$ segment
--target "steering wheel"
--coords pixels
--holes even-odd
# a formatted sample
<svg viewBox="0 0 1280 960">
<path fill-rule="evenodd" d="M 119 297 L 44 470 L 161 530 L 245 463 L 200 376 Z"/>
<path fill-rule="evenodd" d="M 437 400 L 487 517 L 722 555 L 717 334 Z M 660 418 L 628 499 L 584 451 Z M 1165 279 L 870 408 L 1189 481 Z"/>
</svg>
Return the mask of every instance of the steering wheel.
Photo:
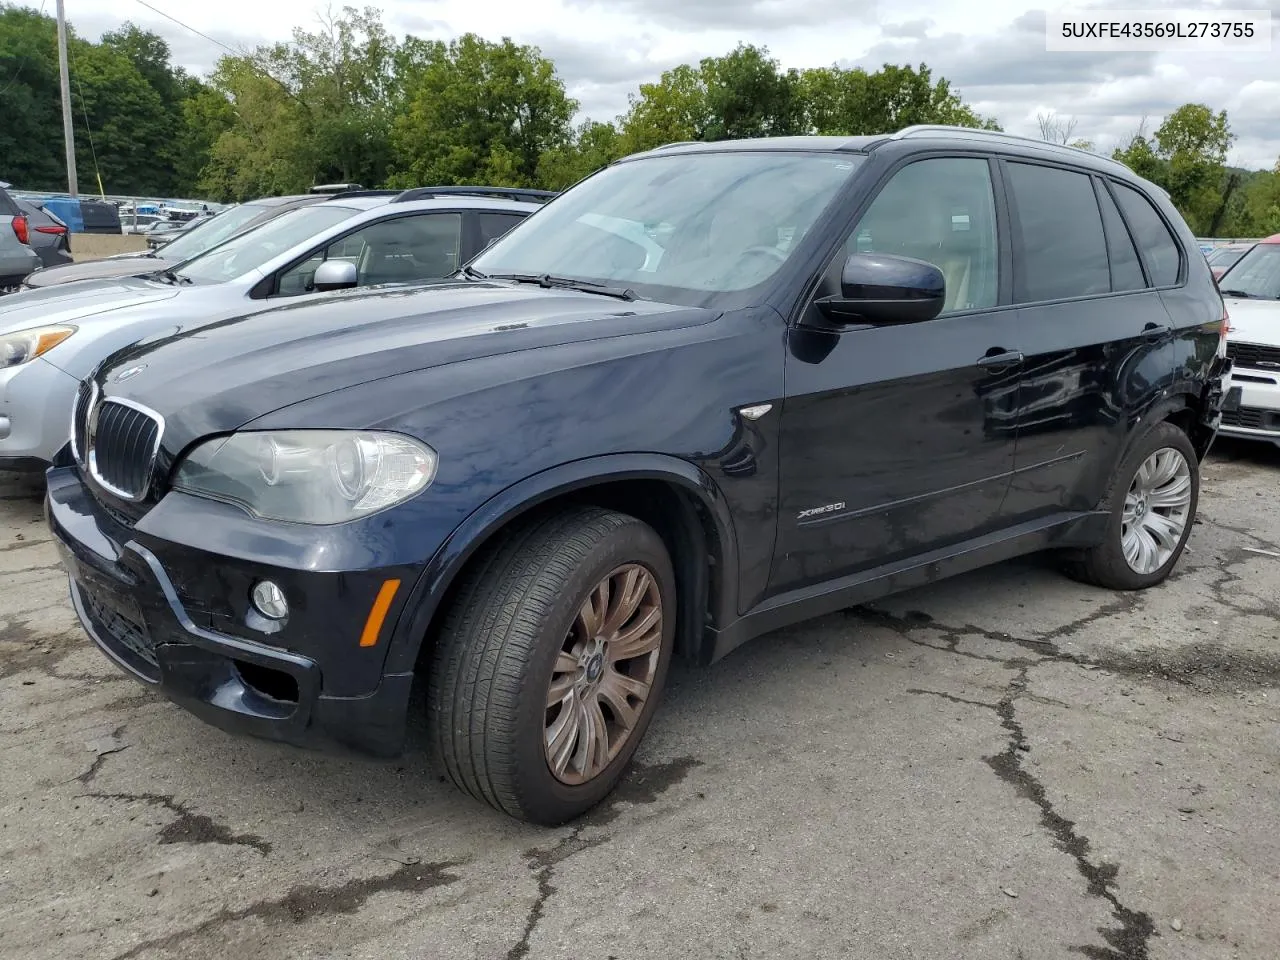
<svg viewBox="0 0 1280 960">
<path fill-rule="evenodd" d="M 780 263 L 785 262 L 787 256 L 775 247 L 760 245 L 757 245 L 746 248 L 743 252 L 743 256 L 754 254 L 761 254 L 770 256 L 776 259 Z"/>
</svg>

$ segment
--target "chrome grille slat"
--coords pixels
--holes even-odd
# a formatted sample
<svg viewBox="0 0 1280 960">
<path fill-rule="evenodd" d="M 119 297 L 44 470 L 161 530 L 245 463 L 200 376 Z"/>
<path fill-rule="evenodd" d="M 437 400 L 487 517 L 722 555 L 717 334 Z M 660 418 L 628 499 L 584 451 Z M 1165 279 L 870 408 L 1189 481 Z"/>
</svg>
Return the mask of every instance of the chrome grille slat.
<svg viewBox="0 0 1280 960">
<path fill-rule="evenodd" d="M 1233 360 L 1236 366 L 1243 367 L 1280 368 L 1280 347 L 1262 345 L 1232 341 L 1228 341 L 1227 348 L 1227 356 Z"/>
<path fill-rule="evenodd" d="M 92 405 L 93 396 L 96 389 L 92 379 L 85 379 L 79 386 L 73 412 L 72 435 L 72 451 L 77 460 L 83 462 L 87 449 L 87 423 L 89 410 Z"/>
<path fill-rule="evenodd" d="M 121 498 L 136 502 L 143 500 L 148 493 L 163 430 L 163 419 L 156 413 L 131 401 L 118 398 L 97 399 L 96 390 L 91 389 L 78 398 L 74 432 L 77 458 L 105 490 Z"/>
</svg>

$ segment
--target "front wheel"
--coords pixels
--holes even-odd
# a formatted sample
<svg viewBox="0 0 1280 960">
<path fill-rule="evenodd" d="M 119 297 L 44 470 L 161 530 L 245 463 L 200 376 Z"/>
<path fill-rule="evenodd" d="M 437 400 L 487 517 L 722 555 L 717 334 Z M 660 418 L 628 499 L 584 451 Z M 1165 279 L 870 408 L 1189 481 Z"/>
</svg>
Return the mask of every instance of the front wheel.
<svg viewBox="0 0 1280 960">
<path fill-rule="evenodd" d="M 1137 590 L 1157 585 L 1167 578 L 1183 552 L 1193 524 L 1198 503 L 1199 463 L 1188 436 L 1176 426 L 1166 422 L 1156 425 L 1135 444 L 1117 470 L 1102 508 L 1111 510 L 1103 543 L 1084 551 L 1080 558 L 1066 564 L 1067 573 L 1083 581 L 1116 590 Z"/>
<path fill-rule="evenodd" d="M 651 527 L 627 515 L 590 506 L 539 517 L 514 528 L 473 563 L 442 625 L 429 676 L 429 709 L 436 755 L 450 779 L 464 791 L 517 818 L 545 825 L 565 823 L 599 803 L 620 780 L 652 717 L 671 657 L 676 619 L 676 581 L 664 543 Z"/>
</svg>

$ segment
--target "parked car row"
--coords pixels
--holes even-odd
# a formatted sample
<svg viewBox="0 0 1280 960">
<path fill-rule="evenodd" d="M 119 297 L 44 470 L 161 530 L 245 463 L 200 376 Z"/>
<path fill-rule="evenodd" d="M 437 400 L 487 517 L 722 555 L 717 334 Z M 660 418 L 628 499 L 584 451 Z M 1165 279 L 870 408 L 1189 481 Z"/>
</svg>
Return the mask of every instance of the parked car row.
<svg viewBox="0 0 1280 960">
<path fill-rule="evenodd" d="M 1079 150 L 988 131 L 919 125 L 890 135 L 675 144 L 616 161 L 543 205 L 432 188 L 387 198 L 360 191 L 295 208 L 150 276 L 87 280 L 18 293 L 0 314 L 0 379 L 30 378 L 60 412 L 20 441 L 23 454 L 49 456 L 46 508 L 79 618 L 94 643 L 124 671 L 220 728 L 295 744 L 393 756 L 403 748 L 411 687 L 422 680 L 437 763 L 458 787 L 514 818 L 560 824 L 600 803 L 621 777 L 652 719 L 673 657 L 708 663 L 775 628 L 1023 553 L 1054 550 L 1071 576 L 1117 590 L 1162 584 L 1178 562 L 1197 513 L 1201 462 L 1219 430 L 1228 360 L 1225 304 L 1192 234 L 1164 193 L 1119 163 Z"/>
<path fill-rule="evenodd" d="M 539 208 L 539 204 L 481 195 L 481 188 L 436 188 L 430 191 L 356 191 L 245 204 L 209 220 L 178 240 L 160 254 L 75 264 L 32 274 L 21 292 L 0 303 L 0 349 L 14 350 L 23 362 L 0 366 L 0 381 L 5 389 L 3 426 L 0 430 L 0 469 L 44 469 L 67 440 L 71 407 L 79 381 L 111 352 L 163 335 L 191 334 L 203 327 L 260 310 L 282 300 L 316 296 L 327 291 L 448 277 L 493 239 Z M 169 254 L 193 254 L 174 262 Z"/>
<path fill-rule="evenodd" d="M 1227 351 L 1233 362 L 1223 413 L 1221 433 L 1242 439 L 1280 444 L 1280 234 L 1276 234 L 1253 245 L 1217 279 L 1231 317 Z"/>
</svg>

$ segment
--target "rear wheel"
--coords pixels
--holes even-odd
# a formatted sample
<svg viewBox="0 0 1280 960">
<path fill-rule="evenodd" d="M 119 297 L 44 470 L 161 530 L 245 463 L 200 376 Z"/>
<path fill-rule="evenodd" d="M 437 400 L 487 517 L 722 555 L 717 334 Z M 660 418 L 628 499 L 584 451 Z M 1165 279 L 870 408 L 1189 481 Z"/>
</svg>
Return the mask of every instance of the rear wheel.
<svg viewBox="0 0 1280 960">
<path fill-rule="evenodd" d="M 1066 564 L 1066 570 L 1072 577 L 1103 587 L 1122 590 L 1144 589 L 1165 581 L 1180 557 L 1190 534 L 1198 504 L 1199 463 L 1189 437 L 1175 425 L 1166 422 L 1156 425 L 1135 444 L 1116 472 L 1102 508 L 1110 510 L 1104 541 Z"/>
<path fill-rule="evenodd" d="M 474 563 L 442 625 L 429 677 L 429 705 L 435 750 L 445 771 L 459 788 L 515 817 L 546 825 L 564 823 L 593 807 L 616 785 L 648 726 L 663 684 L 673 649 L 676 596 L 674 572 L 661 538 L 645 523 L 624 514 L 588 506 L 534 519 L 511 531 Z"/>
</svg>

